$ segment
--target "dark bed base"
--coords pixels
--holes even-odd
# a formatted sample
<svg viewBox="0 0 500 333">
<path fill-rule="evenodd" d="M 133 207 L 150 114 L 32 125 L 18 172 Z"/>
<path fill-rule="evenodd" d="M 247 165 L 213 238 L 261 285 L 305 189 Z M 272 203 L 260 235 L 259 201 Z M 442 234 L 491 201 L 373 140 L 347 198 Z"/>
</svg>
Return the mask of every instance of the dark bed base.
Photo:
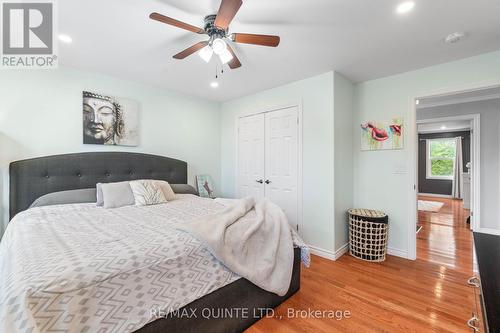
<svg viewBox="0 0 500 333">
<path fill-rule="evenodd" d="M 300 289 L 300 249 L 296 248 L 294 252 L 294 264 L 291 283 L 288 293 L 284 297 L 265 291 L 243 278 L 236 281 L 186 305 L 177 312 L 178 316 L 168 316 L 149 323 L 135 333 L 183 332 L 226 333 L 242 332 L 265 315 L 265 309 L 274 308 L 290 297 Z M 245 309 L 246 313 L 242 313 L 240 309 Z"/>
</svg>

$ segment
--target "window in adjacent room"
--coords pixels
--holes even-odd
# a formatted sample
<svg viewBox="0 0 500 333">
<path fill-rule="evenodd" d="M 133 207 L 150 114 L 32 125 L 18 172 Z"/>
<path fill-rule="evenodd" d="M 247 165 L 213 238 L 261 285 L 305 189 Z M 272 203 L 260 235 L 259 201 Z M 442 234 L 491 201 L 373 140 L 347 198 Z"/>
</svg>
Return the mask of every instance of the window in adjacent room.
<svg viewBox="0 0 500 333">
<path fill-rule="evenodd" d="M 453 180 L 456 149 L 455 138 L 447 138 L 445 139 L 429 139 L 426 141 L 427 151 L 427 168 L 426 177 L 429 179 L 446 179 Z"/>
</svg>

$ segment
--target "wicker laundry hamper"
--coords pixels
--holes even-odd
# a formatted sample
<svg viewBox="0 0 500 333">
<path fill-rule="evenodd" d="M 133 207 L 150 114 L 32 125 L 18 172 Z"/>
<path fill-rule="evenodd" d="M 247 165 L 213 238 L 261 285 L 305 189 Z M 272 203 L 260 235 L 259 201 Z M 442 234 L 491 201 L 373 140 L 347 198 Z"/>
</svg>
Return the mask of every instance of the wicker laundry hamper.
<svg viewBox="0 0 500 333">
<path fill-rule="evenodd" d="M 386 259 L 388 231 L 388 216 L 384 213 L 379 211 L 366 209 L 351 209 L 348 211 L 349 215 L 349 226 L 350 254 L 355 257 L 366 261 L 377 262 L 381 262 Z"/>
</svg>

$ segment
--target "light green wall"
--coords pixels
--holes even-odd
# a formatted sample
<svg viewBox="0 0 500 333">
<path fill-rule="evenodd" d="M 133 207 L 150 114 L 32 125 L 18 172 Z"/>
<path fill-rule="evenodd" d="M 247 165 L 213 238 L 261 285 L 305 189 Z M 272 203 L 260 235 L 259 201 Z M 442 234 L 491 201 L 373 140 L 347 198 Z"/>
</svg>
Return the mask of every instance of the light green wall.
<svg viewBox="0 0 500 333">
<path fill-rule="evenodd" d="M 461 89 L 474 84 L 489 83 L 500 80 L 500 51 L 486 54 L 389 77 L 360 83 L 355 86 L 355 112 L 353 129 L 354 147 L 354 203 L 357 207 L 374 208 L 387 212 L 390 218 L 390 228 L 389 247 L 405 253 L 408 251 L 408 227 L 410 219 L 409 205 L 411 192 L 409 174 L 404 174 L 401 170 L 409 171 L 410 155 L 408 148 L 408 132 L 405 132 L 405 149 L 392 151 L 360 152 L 360 135 L 359 124 L 366 120 L 381 120 L 390 119 L 394 116 L 403 116 L 406 120 L 405 124 L 407 129 L 411 102 L 412 97 L 424 96 L 445 89 Z"/>
<path fill-rule="evenodd" d="M 100 75 L 68 69 L 49 71 L 2 72 L 0 78 L 0 186 L 0 201 L 5 224 L 8 208 L 8 189 L 7 166 L 10 161 L 29 157 L 81 151 L 110 150 L 138 151 L 164 155 L 189 161 L 189 182 L 194 184 L 194 174 L 207 172 L 213 176 L 220 195 L 227 197 L 235 197 L 236 123 L 237 116 L 249 112 L 268 110 L 275 107 L 300 104 L 303 111 L 303 235 L 306 242 L 316 247 L 330 251 L 338 250 L 347 240 L 344 211 L 351 206 L 385 210 L 390 216 L 390 248 L 406 254 L 408 247 L 408 234 L 410 193 L 408 135 L 405 131 L 406 149 L 394 151 L 360 152 L 359 124 L 365 120 L 384 120 L 399 115 L 408 120 L 411 97 L 423 96 L 441 89 L 462 88 L 474 83 L 500 81 L 500 51 L 354 85 L 354 117 L 350 118 L 352 85 L 338 73 L 330 72 L 224 103 L 218 104 L 159 89 L 123 81 Z M 85 146 L 81 143 L 81 90 L 90 90 L 135 99 L 141 103 L 140 127 L 141 143 L 137 148 Z M 353 185 L 351 193 L 349 184 Z"/>
<path fill-rule="evenodd" d="M 213 176 L 216 188 L 220 188 L 220 121 L 219 104 L 160 89 L 124 81 L 93 73 L 61 68 L 53 71 L 2 71 L 0 75 L 0 174 L 0 197 L 2 222 L 0 228 L 8 222 L 8 164 L 12 161 L 32 157 L 55 154 L 88 151 L 136 151 L 162 155 L 187 161 L 189 166 L 189 183 L 194 184 L 194 176 L 199 173 L 206 173 Z M 138 147 L 82 145 L 82 114 L 81 95 L 83 90 L 87 90 L 137 100 L 140 104 L 140 143 Z"/>
<path fill-rule="evenodd" d="M 334 214 L 335 228 L 334 232 L 335 236 L 335 250 L 339 250 L 343 246 L 348 243 L 348 227 L 346 214 L 347 210 L 353 207 L 353 201 L 354 197 L 353 188 L 353 139 L 352 135 L 353 119 L 353 83 L 335 71 L 334 78 L 334 185 Z"/>
<path fill-rule="evenodd" d="M 235 181 L 236 169 L 236 127 L 238 115 L 250 112 L 269 110 L 276 107 L 301 104 L 303 113 L 303 226 L 301 233 L 305 241 L 309 244 L 330 251 L 334 251 L 333 189 L 334 185 L 333 164 L 333 112 L 334 106 L 333 95 L 334 73 L 330 72 L 318 76 L 289 84 L 231 101 L 222 104 L 221 111 L 221 188 L 223 196 L 232 197 L 236 195 Z"/>
</svg>

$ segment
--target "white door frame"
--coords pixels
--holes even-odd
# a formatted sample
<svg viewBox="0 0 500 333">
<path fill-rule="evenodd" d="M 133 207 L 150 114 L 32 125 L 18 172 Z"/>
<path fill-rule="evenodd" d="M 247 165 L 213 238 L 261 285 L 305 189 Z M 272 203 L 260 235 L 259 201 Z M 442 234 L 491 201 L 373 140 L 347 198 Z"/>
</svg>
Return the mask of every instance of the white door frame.
<svg viewBox="0 0 500 333">
<path fill-rule="evenodd" d="M 480 163 L 480 114 L 466 114 L 468 115 L 463 115 L 443 117 L 417 120 L 417 125 L 420 124 L 452 121 L 469 120 L 471 123 L 471 139 L 473 154 L 471 157 L 473 169 L 472 176 L 472 190 L 471 211 L 473 212 L 473 216 L 471 216 L 471 228 L 473 231 L 477 231 L 481 228 L 479 224 L 480 218 L 480 173 L 481 168 Z M 416 183 L 418 188 L 418 171 L 416 174 Z M 418 139 L 418 130 L 417 132 L 417 141 Z M 418 148 L 417 150 L 417 156 L 418 154 Z M 418 155 L 417 160 L 418 162 Z"/>
<path fill-rule="evenodd" d="M 408 238 L 408 251 L 407 258 L 415 261 L 417 252 L 416 247 L 416 226 L 418 217 L 417 200 L 417 192 L 418 176 L 417 172 L 418 150 L 418 134 L 416 114 L 417 110 L 416 101 L 423 98 L 448 96 L 464 92 L 469 92 L 492 88 L 500 87 L 500 80 L 488 80 L 490 81 L 477 82 L 455 87 L 451 87 L 418 93 L 410 97 L 408 101 L 409 105 L 408 148 L 410 152 L 409 183 L 410 192 L 408 205 L 409 209 Z M 474 186 L 480 186 L 479 181 L 474 181 Z M 478 231 L 487 232 L 479 226 Z M 475 148 L 475 154 L 480 151 Z"/>
<path fill-rule="evenodd" d="M 239 184 L 238 174 L 239 166 L 239 144 L 238 140 L 239 130 L 239 119 L 250 116 L 296 107 L 298 111 L 298 137 L 297 141 L 298 151 L 297 159 L 298 157 L 297 182 L 297 196 L 298 194 L 297 203 L 297 222 L 299 230 L 299 235 L 303 227 L 303 126 L 302 128 L 303 121 L 302 100 L 295 103 L 265 108 L 259 110 L 249 111 L 241 113 L 235 116 L 235 131 L 234 136 L 236 144 L 235 155 L 235 170 L 234 174 L 235 180 L 235 194 L 238 194 Z"/>
</svg>

